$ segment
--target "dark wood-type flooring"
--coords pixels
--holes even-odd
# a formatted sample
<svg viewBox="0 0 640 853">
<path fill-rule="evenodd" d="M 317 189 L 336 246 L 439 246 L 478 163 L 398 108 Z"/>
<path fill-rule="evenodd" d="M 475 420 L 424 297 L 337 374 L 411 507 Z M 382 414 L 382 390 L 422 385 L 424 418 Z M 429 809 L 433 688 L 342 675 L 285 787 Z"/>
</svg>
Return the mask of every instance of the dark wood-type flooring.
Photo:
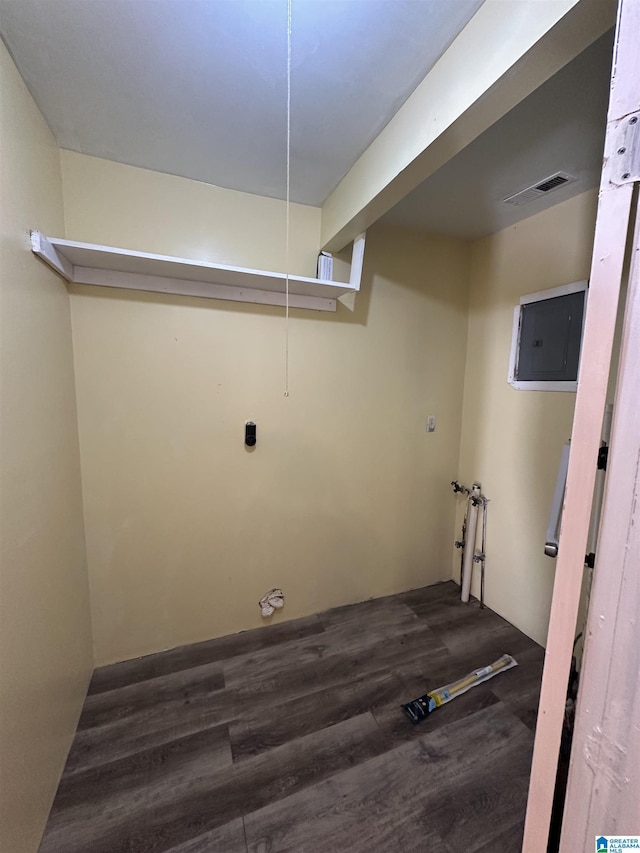
<svg viewBox="0 0 640 853">
<path fill-rule="evenodd" d="M 95 672 L 39 853 L 368 853 L 460 853 L 516 853 L 520 848 L 543 654 L 540 647 L 492 611 L 459 602 L 457 585 L 448 582 L 106 667 Z M 519 666 L 466 693 L 414 727 L 399 709 L 400 704 L 491 662 L 505 652 L 515 655 Z"/>
</svg>

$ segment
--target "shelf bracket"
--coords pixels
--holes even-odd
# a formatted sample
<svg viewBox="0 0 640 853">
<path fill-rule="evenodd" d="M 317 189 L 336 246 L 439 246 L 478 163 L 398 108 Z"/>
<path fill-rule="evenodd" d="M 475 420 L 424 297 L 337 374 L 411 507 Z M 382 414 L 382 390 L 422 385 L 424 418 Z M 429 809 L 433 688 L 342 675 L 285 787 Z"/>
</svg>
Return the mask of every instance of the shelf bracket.
<svg viewBox="0 0 640 853">
<path fill-rule="evenodd" d="M 30 232 L 30 239 L 32 251 L 46 263 L 50 267 L 69 282 L 74 281 L 74 268 L 72 264 L 58 252 L 51 243 L 41 232 L 34 230 Z"/>
<path fill-rule="evenodd" d="M 361 278 L 363 265 L 365 244 L 366 231 L 360 234 L 354 239 L 353 246 L 351 267 L 349 284 L 356 292 L 360 290 Z"/>
</svg>

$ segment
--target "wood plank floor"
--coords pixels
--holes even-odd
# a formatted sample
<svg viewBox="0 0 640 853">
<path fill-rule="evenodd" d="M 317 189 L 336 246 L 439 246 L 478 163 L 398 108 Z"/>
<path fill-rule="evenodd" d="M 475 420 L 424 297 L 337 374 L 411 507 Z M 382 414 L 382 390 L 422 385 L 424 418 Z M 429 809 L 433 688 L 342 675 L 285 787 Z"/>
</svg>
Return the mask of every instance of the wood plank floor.
<svg viewBox="0 0 640 853">
<path fill-rule="evenodd" d="M 520 846 L 544 650 L 489 609 L 459 603 L 457 585 L 448 582 L 407 593 L 331 610 L 320 615 L 237 634 L 96 670 L 39 853 L 366 853 L 411 853 L 425 850 L 518 853 Z M 519 666 L 468 692 L 414 727 L 401 712 L 399 705 L 493 660 L 505 652 L 515 655 Z"/>
</svg>

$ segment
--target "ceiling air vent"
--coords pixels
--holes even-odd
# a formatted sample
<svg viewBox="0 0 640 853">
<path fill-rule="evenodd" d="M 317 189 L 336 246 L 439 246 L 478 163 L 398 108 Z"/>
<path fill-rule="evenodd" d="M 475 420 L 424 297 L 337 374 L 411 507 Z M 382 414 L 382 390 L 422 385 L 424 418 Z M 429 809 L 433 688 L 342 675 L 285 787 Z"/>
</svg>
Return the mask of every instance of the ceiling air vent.
<svg viewBox="0 0 640 853">
<path fill-rule="evenodd" d="M 515 194 L 503 199 L 504 202 L 514 205 L 523 205 L 543 196 L 567 184 L 577 181 L 576 177 L 564 172 L 556 172 L 536 184 L 522 190 Z"/>
</svg>

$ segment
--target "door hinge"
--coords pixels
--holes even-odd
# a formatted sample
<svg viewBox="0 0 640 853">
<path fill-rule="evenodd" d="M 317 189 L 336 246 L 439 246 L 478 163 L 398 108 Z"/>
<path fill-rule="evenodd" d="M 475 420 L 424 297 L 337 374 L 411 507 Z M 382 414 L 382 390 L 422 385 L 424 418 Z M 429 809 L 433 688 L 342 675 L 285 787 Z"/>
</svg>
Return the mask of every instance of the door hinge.
<svg viewBox="0 0 640 853">
<path fill-rule="evenodd" d="M 608 445 L 604 445 L 599 448 L 597 462 L 597 469 L 607 471 L 608 455 L 609 450 Z"/>
</svg>

